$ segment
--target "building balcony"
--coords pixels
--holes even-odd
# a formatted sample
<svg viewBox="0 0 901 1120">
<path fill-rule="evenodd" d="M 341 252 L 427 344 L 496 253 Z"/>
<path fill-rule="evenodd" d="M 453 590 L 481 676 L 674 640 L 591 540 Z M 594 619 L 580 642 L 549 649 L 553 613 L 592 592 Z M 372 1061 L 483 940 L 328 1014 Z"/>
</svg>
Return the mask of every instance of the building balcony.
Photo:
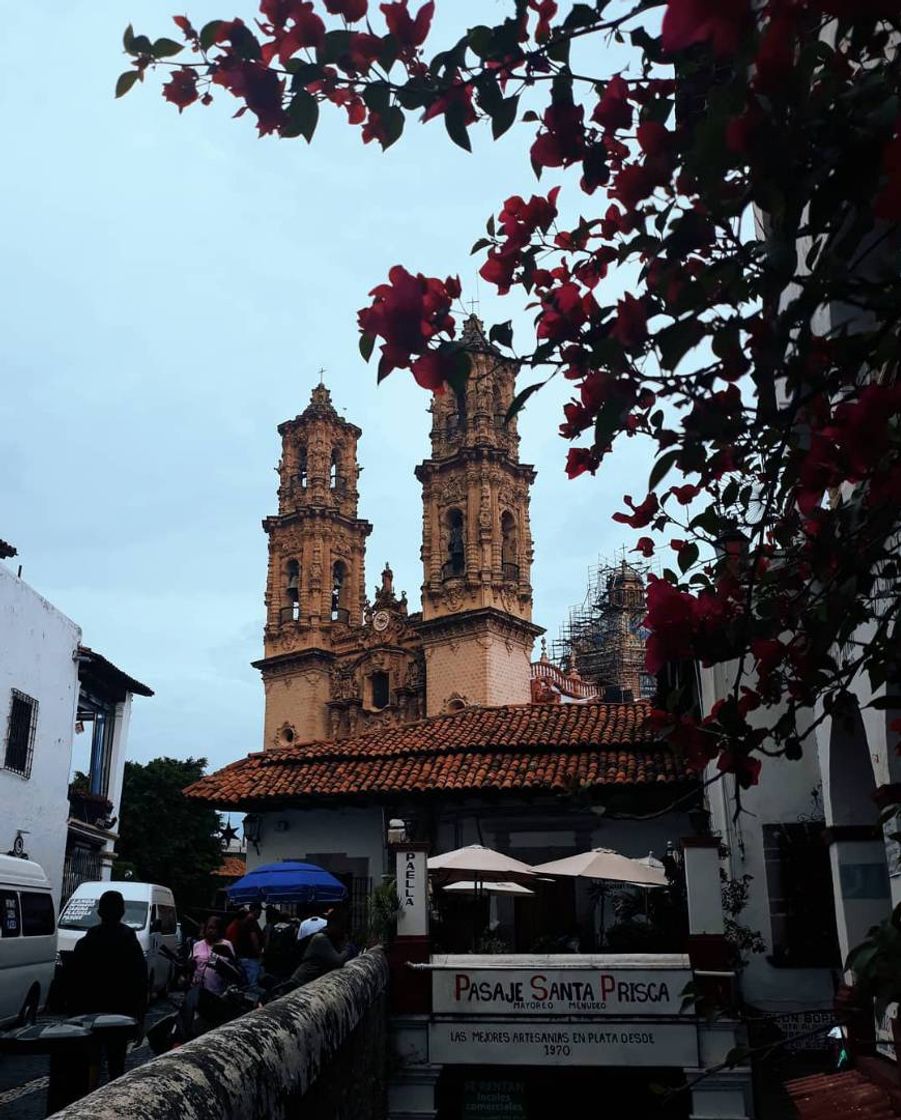
<svg viewBox="0 0 901 1120">
<path fill-rule="evenodd" d="M 108 823 L 113 806 L 111 802 L 104 795 L 92 793 L 88 790 L 72 785 L 69 789 L 69 812 L 70 820 L 97 828 L 106 829 L 110 827 Z"/>
<path fill-rule="evenodd" d="M 520 578 L 520 567 L 517 563 L 504 562 L 502 566 L 503 580 L 511 582 L 518 582 Z"/>
</svg>

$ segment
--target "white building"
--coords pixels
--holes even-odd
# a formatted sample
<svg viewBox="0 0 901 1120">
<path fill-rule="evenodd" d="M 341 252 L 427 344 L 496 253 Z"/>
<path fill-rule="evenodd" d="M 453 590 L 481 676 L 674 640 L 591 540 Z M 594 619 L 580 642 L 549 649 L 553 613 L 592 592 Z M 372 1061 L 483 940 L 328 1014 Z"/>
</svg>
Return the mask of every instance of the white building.
<svg viewBox="0 0 901 1120">
<path fill-rule="evenodd" d="M 25 855 L 41 865 L 53 885 L 56 904 L 60 902 L 69 810 L 68 791 L 74 726 L 79 693 L 78 656 L 81 629 L 6 567 L 0 564 L 0 750 L 0 851 Z"/>
<path fill-rule="evenodd" d="M 110 878 L 122 787 L 132 695 L 152 695 L 151 690 L 81 643 L 82 629 L 11 571 L 0 564 L 0 851 L 27 856 L 41 865 L 53 885 L 55 901 L 59 906 L 82 880 Z M 92 735 L 85 782 L 72 784 L 73 737 L 76 730 Z M 0 541 L 0 557 L 8 558 L 16 552 Z"/>
</svg>

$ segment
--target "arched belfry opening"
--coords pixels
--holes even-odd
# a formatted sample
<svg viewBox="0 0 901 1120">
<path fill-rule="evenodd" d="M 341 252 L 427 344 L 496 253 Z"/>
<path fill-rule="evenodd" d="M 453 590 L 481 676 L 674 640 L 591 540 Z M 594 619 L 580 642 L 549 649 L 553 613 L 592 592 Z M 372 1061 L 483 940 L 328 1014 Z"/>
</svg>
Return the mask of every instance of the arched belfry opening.
<svg viewBox="0 0 901 1120">
<path fill-rule="evenodd" d="M 298 450 L 298 465 L 297 476 L 301 489 L 306 489 L 308 485 L 308 471 L 307 450 L 305 446 L 301 445 Z"/>
<path fill-rule="evenodd" d="M 295 622 L 300 616 L 300 571 L 299 562 L 295 559 L 290 559 L 286 566 L 286 584 L 285 595 L 290 616 Z"/>
<path fill-rule="evenodd" d="M 503 572 L 503 579 L 508 580 L 519 580 L 517 524 L 515 518 L 509 510 L 502 513 L 500 525 L 501 533 L 501 557 Z"/>
<path fill-rule="evenodd" d="M 337 448 L 334 448 L 331 453 L 329 473 L 329 486 L 331 490 L 340 489 L 339 460 L 339 452 Z"/>
<path fill-rule="evenodd" d="M 331 617 L 332 621 L 349 621 L 348 594 L 347 568 L 343 561 L 338 560 L 333 563 L 332 575 Z"/>
<path fill-rule="evenodd" d="M 446 516 L 447 528 L 447 555 L 444 571 L 445 578 L 459 577 L 465 573 L 466 562 L 465 549 L 465 522 L 463 512 L 458 508 L 453 508 L 448 511 Z"/>
</svg>

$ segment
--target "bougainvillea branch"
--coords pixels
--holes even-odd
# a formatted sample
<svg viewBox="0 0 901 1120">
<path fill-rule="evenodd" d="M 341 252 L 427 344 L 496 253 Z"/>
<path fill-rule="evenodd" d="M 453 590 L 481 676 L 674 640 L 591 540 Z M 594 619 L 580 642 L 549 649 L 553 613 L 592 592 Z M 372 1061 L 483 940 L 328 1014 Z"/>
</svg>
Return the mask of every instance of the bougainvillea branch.
<svg viewBox="0 0 901 1120">
<path fill-rule="evenodd" d="M 180 111 L 226 93 L 254 117 L 260 135 L 313 138 L 322 106 L 330 104 L 369 142 L 388 147 L 401 137 L 407 119 L 443 123 L 451 140 L 468 151 L 477 128 L 497 139 L 515 125 L 525 131 L 532 176 L 551 168 L 564 187 L 528 190 L 500 204 L 473 250 L 484 255 L 480 275 L 503 295 L 516 291 L 536 310 L 533 335 L 515 346 L 509 322 L 488 331 L 493 349 L 535 374 L 513 403 L 518 409 L 551 375 L 569 379 L 573 391 L 560 426 L 569 477 L 596 474 L 619 439 L 650 439 L 655 458 L 645 492 L 628 497 L 614 520 L 642 532 L 636 551 L 674 557 L 648 592 L 649 670 L 685 660 L 734 665 L 733 686 L 709 713 L 691 712 L 675 690 L 653 718 L 699 768 L 715 759 L 745 787 L 757 781 L 762 754 L 798 755 L 817 722 L 843 707 L 861 676 L 879 706 L 897 705 L 898 549 L 901 496 L 901 391 L 898 368 L 901 309 L 901 9 L 891 0 L 653 0 L 632 4 L 511 0 L 501 22 L 471 28 L 458 41 L 432 51 L 434 3 L 389 2 L 370 9 L 367 0 L 262 0 L 257 20 L 217 19 L 196 30 L 186 15 L 174 18 L 185 45 L 126 32 L 124 45 L 133 62 L 116 87 L 120 97 L 151 69 L 169 70 L 161 92 Z M 363 356 L 379 347 L 379 377 L 404 368 L 432 392 L 467 375 L 468 362 L 452 311 L 460 282 L 422 276 L 397 265 L 358 314 Z M 619 73 L 584 73 L 612 37 L 632 54 Z M 567 229 L 559 214 L 562 202 L 589 214 Z"/>
</svg>

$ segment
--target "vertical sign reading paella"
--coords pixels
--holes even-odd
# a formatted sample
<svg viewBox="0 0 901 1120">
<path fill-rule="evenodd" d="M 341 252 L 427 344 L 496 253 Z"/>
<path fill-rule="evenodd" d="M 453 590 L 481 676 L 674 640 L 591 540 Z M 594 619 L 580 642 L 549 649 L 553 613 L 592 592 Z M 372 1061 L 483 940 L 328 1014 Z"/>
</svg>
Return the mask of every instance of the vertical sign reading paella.
<svg viewBox="0 0 901 1120">
<path fill-rule="evenodd" d="M 427 877 L 426 850 L 410 846 L 396 849 L 396 887 L 400 905 L 397 921 L 397 935 L 403 937 L 422 937 L 428 933 L 427 914 Z"/>
</svg>

